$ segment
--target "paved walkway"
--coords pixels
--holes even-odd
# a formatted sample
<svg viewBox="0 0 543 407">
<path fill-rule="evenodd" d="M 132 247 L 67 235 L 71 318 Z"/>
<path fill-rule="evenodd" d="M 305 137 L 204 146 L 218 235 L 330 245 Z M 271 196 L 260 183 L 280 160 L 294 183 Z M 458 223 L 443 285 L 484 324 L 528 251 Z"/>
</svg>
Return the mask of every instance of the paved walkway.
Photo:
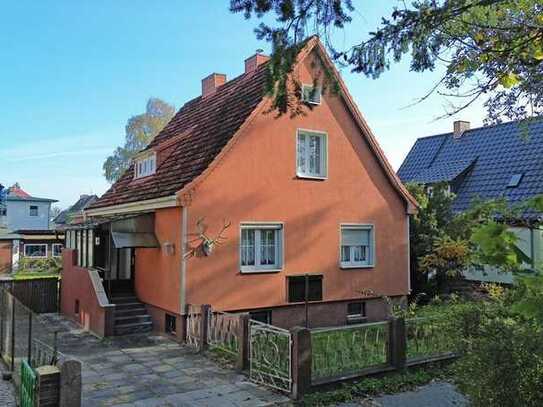
<svg viewBox="0 0 543 407">
<path fill-rule="evenodd" d="M 0 363 L 0 406 L 5 407 L 16 407 L 15 394 L 15 390 L 13 385 L 11 381 L 6 381 L 2 380 L 2 373 L 6 372 L 7 370 L 1 361 Z"/>
<path fill-rule="evenodd" d="M 83 406 L 134 406 L 138 407 L 171 406 L 199 406 L 244 407 L 282 405 L 288 404 L 288 398 L 255 385 L 233 370 L 223 369 L 207 358 L 165 337 L 141 334 L 102 340 L 82 331 L 73 323 L 55 314 L 42 315 L 46 323 L 59 331 L 59 350 L 63 353 L 74 357 L 82 362 L 83 398 Z"/>
<path fill-rule="evenodd" d="M 338 405 L 337 407 L 353 407 L 357 406 L 372 407 L 465 407 L 469 406 L 468 400 L 461 394 L 457 390 L 454 385 L 446 382 L 436 382 L 421 387 L 413 391 L 409 391 L 396 394 L 380 396 L 370 400 L 366 400 L 358 402 L 344 403 Z"/>
</svg>

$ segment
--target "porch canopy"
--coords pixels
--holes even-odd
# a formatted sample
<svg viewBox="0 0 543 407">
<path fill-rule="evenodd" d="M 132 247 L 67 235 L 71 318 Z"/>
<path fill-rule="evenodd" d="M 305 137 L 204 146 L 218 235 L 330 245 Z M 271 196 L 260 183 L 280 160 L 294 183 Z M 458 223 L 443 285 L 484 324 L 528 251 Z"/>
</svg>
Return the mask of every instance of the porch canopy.
<svg viewBox="0 0 543 407">
<path fill-rule="evenodd" d="M 113 221 L 111 224 L 111 234 L 114 247 L 118 249 L 125 248 L 156 248 L 160 247 L 159 243 L 154 233 L 154 218 L 152 214 L 145 214 L 139 216 Z"/>
</svg>

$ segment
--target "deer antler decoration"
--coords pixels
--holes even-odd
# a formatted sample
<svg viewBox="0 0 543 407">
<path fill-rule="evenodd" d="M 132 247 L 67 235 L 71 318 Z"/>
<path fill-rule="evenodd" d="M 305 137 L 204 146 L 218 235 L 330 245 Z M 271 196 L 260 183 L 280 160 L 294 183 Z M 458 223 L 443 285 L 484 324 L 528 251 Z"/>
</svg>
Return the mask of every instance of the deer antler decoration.
<svg viewBox="0 0 543 407">
<path fill-rule="evenodd" d="M 189 249 L 185 255 L 185 258 L 207 256 L 211 255 L 215 247 L 221 245 L 228 238 L 224 236 L 224 232 L 231 226 L 231 222 L 224 220 L 223 225 L 220 230 L 214 238 L 209 237 L 207 234 L 208 225 L 204 223 L 204 218 L 199 218 L 196 224 L 197 233 L 189 234 L 196 237 L 188 242 Z M 191 245 L 196 242 L 199 242 L 195 245 Z"/>
</svg>

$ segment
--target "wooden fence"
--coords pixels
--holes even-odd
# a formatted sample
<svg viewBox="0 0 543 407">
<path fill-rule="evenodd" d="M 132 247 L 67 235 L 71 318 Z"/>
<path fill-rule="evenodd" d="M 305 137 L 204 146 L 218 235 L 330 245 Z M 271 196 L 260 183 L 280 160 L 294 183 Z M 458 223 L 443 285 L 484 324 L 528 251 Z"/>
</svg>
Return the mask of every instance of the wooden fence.
<svg viewBox="0 0 543 407">
<path fill-rule="evenodd" d="M 22 303 L 36 313 L 49 313 L 58 312 L 60 303 L 59 299 L 60 285 L 60 280 L 54 276 L 47 278 L 40 278 L 25 280 L 18 280 L 12 279 L 0 280 L 0 288 L 4 288 L 14 295 Z"/>
</svg>

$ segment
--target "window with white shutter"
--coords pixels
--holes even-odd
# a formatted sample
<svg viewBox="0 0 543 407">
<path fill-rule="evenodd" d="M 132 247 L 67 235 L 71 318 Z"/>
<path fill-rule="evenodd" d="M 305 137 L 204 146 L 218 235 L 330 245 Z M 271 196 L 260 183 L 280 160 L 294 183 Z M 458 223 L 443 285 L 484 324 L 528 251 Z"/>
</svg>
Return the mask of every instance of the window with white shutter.
<svg viewBox="0 0 543 407">
<path fill-rule="evenodd" d="M 368 267 L 372 267 L 374 264 L 374 233 L 373 226 L 369 225 L 341 225 L 341 255 L 340 261 L 341 267 L 347 268 Z"/>
</svg>

